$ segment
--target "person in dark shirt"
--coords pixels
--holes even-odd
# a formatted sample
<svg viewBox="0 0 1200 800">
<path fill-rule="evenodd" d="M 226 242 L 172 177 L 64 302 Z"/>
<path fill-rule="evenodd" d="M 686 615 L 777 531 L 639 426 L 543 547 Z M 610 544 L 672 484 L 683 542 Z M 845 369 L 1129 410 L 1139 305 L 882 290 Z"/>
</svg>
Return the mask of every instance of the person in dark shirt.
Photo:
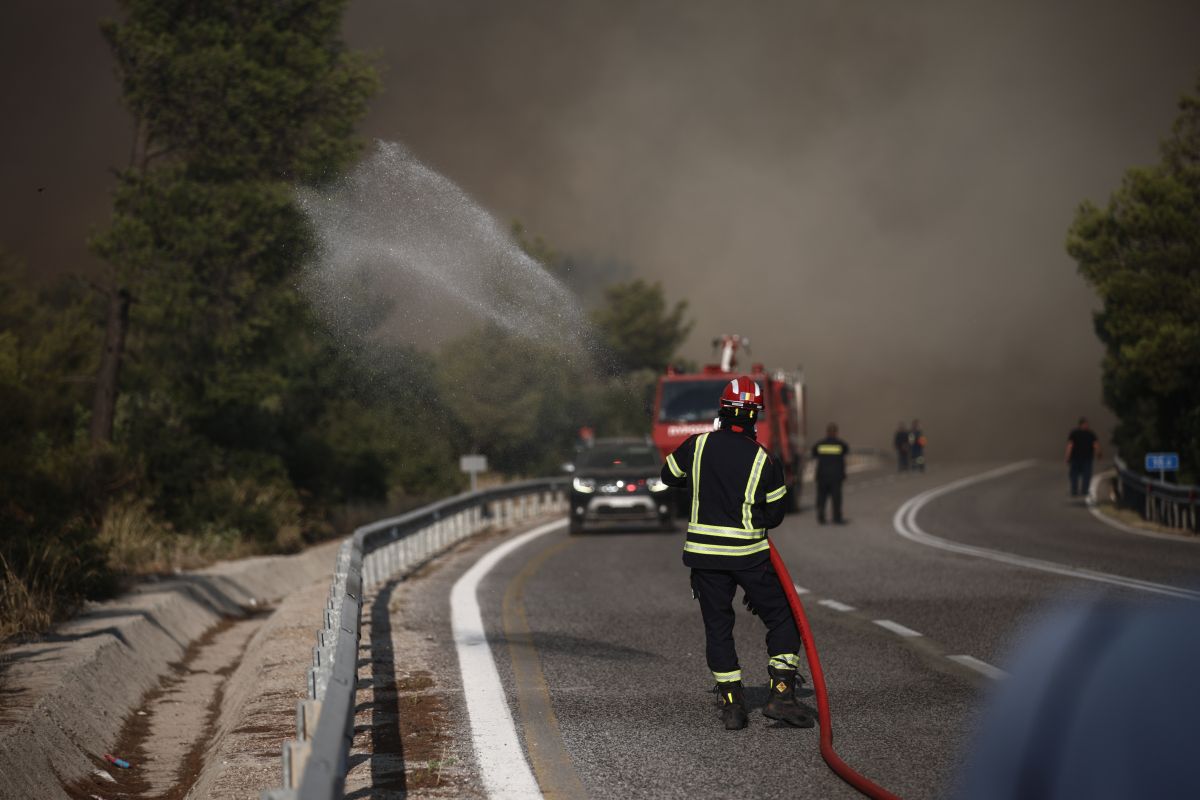
<svg viewBox="0 0 1200 800">
<path fill-rule="evenodd" d="M 816 461 L 817 509 L 817 519 L 820 524 L 826 524 L 825 508 L 827 500 L 832 500 L 834 524 L 845 524 L 842 511 L 842 485 L 846 477 L 845 458 L 849 449 L 847 444 L 837 436 L 839 427 L 831 422 L 827 427 L 827 436 L 816 443 L 812 449 L 812 456 Z"/>
<path fill-rule="evenodd" d="M 1101 458 L 1101 449 L 1098 438 L 1090 429 L 1086 418 L 1081 417 L 1078 422 L 1078 426 L 1069 433 L 1067 442 L 1065 459 L 1068 465 L 1070 489 L 1071 496 L 1087 495 L 1090 488 L 1094 459 Z"/>
<path fill-rule="evenodd" d="M 901 421 L 894 436 L 894 447 L 897 453 L 898 463 L 898 471 L 902 472 L 909 470 L 909 432 L 904 422 Z"/>
</svg>

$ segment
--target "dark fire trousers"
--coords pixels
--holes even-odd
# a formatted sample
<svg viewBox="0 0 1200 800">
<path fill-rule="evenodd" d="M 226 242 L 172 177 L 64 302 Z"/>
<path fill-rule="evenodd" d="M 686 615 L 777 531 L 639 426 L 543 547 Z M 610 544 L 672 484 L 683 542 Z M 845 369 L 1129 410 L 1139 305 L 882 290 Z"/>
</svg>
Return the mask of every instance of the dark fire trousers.
<svg viewBox="0 0 1200 800">
<path fill-rule="evenodd" d="M 833 520 L 838 521 L 843 520 L 842 507 L 842 479 L 831 480 L 817 478 L 817 492 L 816 509 L 818 519 L 822 521 L 826 519 L 825 509 L 827 500 L 831 500 L 833 508 Z"/>
<path fill-rule="evenodd" d="M 738 586 L 742 587 L 751 605 L 767 627 L 766 642 L 769 656 L 798 654 L 801 643 L 797 628 L 785 595 L 771 563 L 767 560 L 755 567 L 743 570 L 722 570 L 692 569 L 691 582 L 700 604 L 705 627 L 707 663 L 713 674 L 740 671 L 733 635 L 735 615 L 732 603 Z"/>
</svg>

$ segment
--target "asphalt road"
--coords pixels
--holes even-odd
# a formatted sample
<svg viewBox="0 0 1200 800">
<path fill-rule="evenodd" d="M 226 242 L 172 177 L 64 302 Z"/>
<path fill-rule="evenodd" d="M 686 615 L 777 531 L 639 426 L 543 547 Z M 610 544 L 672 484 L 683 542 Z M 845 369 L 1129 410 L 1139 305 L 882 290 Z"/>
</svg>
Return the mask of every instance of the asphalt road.
<svg viewBox="0 0 1200 800">
<path fill-rule="evenodd" d="M 546 797 L 684 798 L 812 796 L 826 798 L 858 797 L 819 758 L 817 730 L 780 729 L 753 710 L 748 730 L 727 733 L 720 727 L 703 654 L 703 630 L 680 558 L 682 533 L 624 532 L 570 537 L 563 528 L 537 539 L 502 560 L 483 580 L 477 595 L 502 683 L 528 757 Z M 810 509 L 791 517 L 772 535 L 803 594 L 828 681 L 836 749 L 852 766 L 907 799 L 944 796 L 951 790 L 989 687 L 1027 622 L 1060 598 L 1085 591 L 1138 592 L 928 547 L 899 536 L 892 519 L 904 502 L 926 490 L 994 468 L 999 464 L 934 465 L 926 474 L 867 473 L 850 478 L 846 495 L 847 526 L 817 526 Z M 1107 527 L 1067 495 L 1065 467 L 1041 462 L 936 497 L 916 514 L 921 529 L 942 539 L 1175 586 L 1197 588 L 1200 544 L 1139 537 Z M 437 643 L 436 668 L 445 687 L 456 685 L 447 600 L 452 582 L 493 544 L 451 555 L 440 568 L 410 582 L 404 623 Z M 752 708 L 766 701 L 763 627 L 755 617 L 740 613 L 736 635 Z M 458 735 L 463 735 L 464 701 L 449 688 L 448 702 Z"/>
</svg>

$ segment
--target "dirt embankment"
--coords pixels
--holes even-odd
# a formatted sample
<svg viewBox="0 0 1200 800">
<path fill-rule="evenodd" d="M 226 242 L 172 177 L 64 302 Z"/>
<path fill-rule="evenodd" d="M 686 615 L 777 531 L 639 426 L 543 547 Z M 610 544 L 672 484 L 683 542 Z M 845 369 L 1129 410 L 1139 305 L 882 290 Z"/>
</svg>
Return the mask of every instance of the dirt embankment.
<svg viewBox="0 0 1200 800">
<path fill-rule="evenodd" d="M 259 744 L 249 752 L 260 760 L 261 789 L 279 784 L 279 743 L 293 734 L 295 702 L 304 692 L 305 672 L 333 564 L 336 542 L 290 557 L 257 558 L 223 564 L 147 586 L 111 602 L 89 606 L 83 614 L 37 641 L 0 652 L 0 799 L 89 797 L 180 798 L 187 795 L 201 775 L 201 766 L 220 753 L 224 739 L 237 734 L 234 720 L 257 719 Z M 127 770 L 107 762 L 106 753 L 131 763 Z M 249 781 L 243 780 L 238 796 L 245 797 Z M 268 605 L 283 600 L 271 613 Z"/>
</svg>

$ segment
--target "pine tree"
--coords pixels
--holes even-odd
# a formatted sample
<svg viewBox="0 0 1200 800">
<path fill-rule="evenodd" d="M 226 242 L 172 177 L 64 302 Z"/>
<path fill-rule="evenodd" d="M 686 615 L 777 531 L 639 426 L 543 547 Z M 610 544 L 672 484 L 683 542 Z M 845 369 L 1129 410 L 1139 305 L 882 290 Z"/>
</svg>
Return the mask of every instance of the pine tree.
<svg viewBox="0 0 1200 800">
<path fill-rule="evenodd" d="M 217 4 L 178 0 L 122 0 L 123 20 L 104 23 L 102 30 L 113 51 L 125 101 L 135 121 L 136 137 L 129 166 L 119 174 L 111 225 L 91 245 L 112 266 L 112 291 L 129 295 L 128 335 L 120 336 L 121 314 L 110 314 L 108 339 L 128 342 L 121 369 L 101 369 L 100 399 L 105 377 L 119 375 L 118 401 L 111 406 L 119 445 L 144 468 L 161 512 L 184 529 L 204 527 L 221 504 L 275 507 L 294 517 L 297 504 L 288 473 L 287 448 L 308 421 L 303 397 L 332 351 L 296 288 L 298 270 L 311 245 L 310 234 L 293 198 L 297 183 L 315 184 L 345 168 L 359 152 L 353 131 L 377 82 L 365 58 L 347 50 L 339 36 L 345 0 L 234 0 Z M 244 532 L 266 533 L 280 521 L 269 516 L 227 521 Z M 93 439 L 104 439 L 105 422 L 93 420 Z M 94 414 L 110 413 L 99 401 Z"/>
<path fill-rule="evenodd" d="M 1186 478 L 1200 476 L 1200 97 L 1184 96 L 1171 135 L 1162 143 L 1160 164 L 1129 170 L 1104 209 L 1086 202 L 1080 206 L 1066 245 L 1085 280 L 1098 292 L 1104 307 L 1095 314 L 1095 329 L 1106 350 L 1103 366 L 1104 400 L 1120 419 L 1113 440 L 1129 464 L 1138 465 L 1149 450 L 1179 450 Z"/>
</svg>

